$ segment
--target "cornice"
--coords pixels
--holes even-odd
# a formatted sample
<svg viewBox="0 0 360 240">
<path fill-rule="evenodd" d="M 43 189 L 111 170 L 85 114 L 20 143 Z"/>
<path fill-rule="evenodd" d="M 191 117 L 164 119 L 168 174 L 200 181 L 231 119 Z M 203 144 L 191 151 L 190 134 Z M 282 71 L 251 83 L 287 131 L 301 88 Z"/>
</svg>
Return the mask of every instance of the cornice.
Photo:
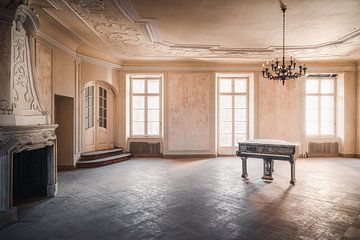
<svg viewBox="0 0 360 240">
<path fill-rule="evenodd" d="M 149 71 L 167 72 L 171 71 L 182 72 L 233 72 L 257 72 L 262 70 L 263 69 L 259 66 L 236 66 L 238 67 L 230 66 L 212 66 L 214 67 L 208 66 L 123 66 L 122 70 L 125 71 L 146 71 L 151 72 Z"/>
<path fill-rule="evenodd" d="M 166 72 L 172 71 L 185 72 L 202 72 L 206 71 L 213 72 L 258 72 L 262 71 L 262 67 L 260 66 L 123 66 L 121 70 L 124 71 L 146 71 L 151 72 L 149 71 Z M 327 73 L 328 72 L 332 73 L 345 72 L 355 72 L 357 68 L 359 70 L 360 68 L 354 65 L 340 66 L 313 66 L 309 65 L 309 72 L 323 72 Z"/>
<path fill-rule="evenodd" d="M 71 56 L 75 58 L 84 62 L 92 63 L 98 65 L 118 70 L 118 69 L 122 69 L 122 66 L 120 65 L 105 61 L 101 60 L 88 56 L 80 54 L 64 45 L 50 36 L 45 33 L 41 31 L 38 31 L 36 35 L 45 40 L 51 44 L 62 50 Z"/>
<path fill-rule="evenodd" d="M 82 61 L 95 64 L 102 66 L 111 68 L 117 70 L 122 69 L 123 67 L 123 66 L 116 64 L 101 60 L 95 58 L 80 54 L 77 54 L 77 57 Z"/>
</svg>

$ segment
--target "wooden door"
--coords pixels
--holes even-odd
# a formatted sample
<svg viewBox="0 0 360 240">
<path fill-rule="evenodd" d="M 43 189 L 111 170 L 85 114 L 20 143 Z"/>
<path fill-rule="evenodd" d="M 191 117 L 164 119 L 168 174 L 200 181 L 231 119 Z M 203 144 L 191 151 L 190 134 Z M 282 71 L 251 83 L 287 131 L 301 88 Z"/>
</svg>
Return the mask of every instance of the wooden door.
<svg viewBox="0 0 360 240">
<path fill-rule="evenodd" d="M 96 116 L 97 114 L 96 140 L 96 150 L 108 149 L 114 147 L 113 129 L 114 107 L 114 96 L 113 92 L 104 85 L 105 84 L 98 83 L 96 88 L 97 90 L 97 102 L 96 106 L 97 111 Z"/>
<path fill-rule="evenodd" d="M 83 147 L 82 152 L 86 152 L 98 150 L 108 149 L 114 147 L 114 111 L 114 94 L 112 90 L 108 88 L 105 84 L 97 82 L 96 83 L 92 83 L 84 88 L 83 93 L 83 135 Z"/>
</svg>

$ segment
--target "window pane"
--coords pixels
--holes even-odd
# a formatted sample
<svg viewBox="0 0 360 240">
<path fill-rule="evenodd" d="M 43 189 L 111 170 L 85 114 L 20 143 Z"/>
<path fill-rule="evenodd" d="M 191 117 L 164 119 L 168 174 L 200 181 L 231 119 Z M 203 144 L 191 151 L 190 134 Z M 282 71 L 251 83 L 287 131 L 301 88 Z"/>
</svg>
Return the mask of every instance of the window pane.
<svg viewBox="0 0 360 240">
<path fill-rule="evenodd" d="M 238 146 L 238 143 L 242 141 L 245 141 L 246 139 L 246 134 L 235 134 L 234 137 L 234 146 Z"/>
<path fill-rule="evenodd" d="M 232 80 L 230 79 L 220 79 L 220 84 L 218 85 L 220 85 L 219 89 L 221 93 L 228 93 L 232 92 Z"/>
<path fill-rule="evenodd" d="M 232 109 L 220 109 L 220 121 L 232 121 Z"/>
<path fill-rule="evenodd" d="M 232 134 L 220 134 L 220 146 L 232 146 Z"/>
<path fill-rule="evenodd" d="M 332 109 L 321 109 L 321 122 L 332 122 L 334 117 L 334 113 Z"/>
<path fill-rule="evenodd" d="M 220 97 L 220 108 L 232 108 L 232 96 L 228 96 L 222 95 Z"/>
<path fill-rule="evenodd" d="M 135 135 L 144 135 L 144 122 L 137 122 L 133 121 L 132 126 L 132 134 Z"/>
<path fill-rule="evenodd" d="M 307 109 L 306 112 L 306 121 L 316 121 L 320 120 L 318 118 L 319 110 L 315 109 Z"/>
<path fill-rule="evenodd" d="M 247 89 L 246 88 L 246 80 L 244 79 L 235 79 L 235 92 L 240 92 L 245 93 Z"/>
<path fill-rule="evenodd" d="M 133 100 L 132 107 L 134 109 L 144 109 L 144 96 L 133 96 Z"/>
<path fill-rule="evenodd" d="M 333 135 L 333 133 L 334 127 L 333 122 L 322 122 L 321 125 L 321 134 L 324 135 Z"/>
<path fill-rule="evenodd" d="M 307 79 L 306 82 L 306 93 L 318 93 L 319 91 L 319 80 L 309 79 Z"/>
<path fill-rule="evenodd" d="M 235 109 L 235 121 L 246 121 L 247 116 L 246 115 L 246 109 Z"/>
<path fill-rule="evenodd" d="M 132 79 L 132 92 L 135 93 L 144 93 L 145 91 L 145 81 L 143 80 L 136 80 Z"/>
<path fill-rule="evenodd" d="M 321 96 L 321 108 L 324 109 L 333 109 L 333 96 Z"/>
<path fill-rule="evenodd" d="M 246 134 L 246 122 L 235 122 L 234 127 L 234 132 L 237 133 L 241 133 Z"/>
<path fill-rule="evenodd" d="M 148 93 L 159 93 L 160 89 L 160 87 L 159 80 L 148 80 Z"/>
<path fill-rule="evenodd" d="M 318 122 L 306 122 L 306 134 L 309 135 L 318 135 L 318 129 L 319 127 Z"/>
<path fill-rule="evenodd" d="M 246 108 L 246 96 L 235 96 L 235 104 L 234 108 Z"/>
<path fill-rule="evenodd" d="M 334 86 L 333 85 L 334 81 L 330 79 L 325 79 L 327 80 L 321 80 L 321 93 L 325 94 L 326 93 L 333 93 Z"/>
<path fill-rule="evenodd" d="M 159 96 L 148 96 L 148 109 L 159 109 Z"/>
<path fill-rule="evenodd" d="M 133 110 L 132 119 L 134 121 L 144 121 L 144 110 Z"/>
<path fill-rule="evenodd" d="M 220 122 L 220 134 L 228 133 L 232 133 L 232 122 Z"/>
<path fill-rule="evenodd" d="M 92 96 L 94 95 L 94 88 L 92 85 L 89 90 L 89 95 Z"/>
<path fill-rule="evenodd" d="M 319 107 L 318 96 L 306 96 L 306 109 L 318 109 Z"/>
<path fill-rule="evenodd" d="M 148 122 L 148 135 L 159 135 L 159 122 Z"/>
<path fill-rule="evenodd" d="M 159 110 L 148 110 L 148 121 L 159 121 Z"/>
</svg>

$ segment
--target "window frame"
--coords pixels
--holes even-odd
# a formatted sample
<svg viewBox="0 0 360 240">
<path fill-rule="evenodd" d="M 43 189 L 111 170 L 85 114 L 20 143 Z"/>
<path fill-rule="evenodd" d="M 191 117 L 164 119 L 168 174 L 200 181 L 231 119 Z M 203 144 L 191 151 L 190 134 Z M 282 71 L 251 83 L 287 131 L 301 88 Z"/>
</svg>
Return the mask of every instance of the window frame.
<svg viewBox="0 0 360 240">
<path fill-rule="evenodd" d="M 161 138 L 162 134 L 162 114 L 163 116 L 162 107 L 162 94 L 163 80 L 163 76 L 159 74 L 129 74 L 128 76 L 130 85 L 129 87 L 130 97 L 129 101 L 130 105 L 130 112 L 129 116 L 130 126 L 130 138 Z M 133 132 L 133 96 L 144 96 L 144 135 L 134 135 Z M 148 117 L 148 96 L 159 96 L 159 135 L 149 135 L 148 132 L 148 122 L 149 124 Z M 144 93 L 133 93 L 133 80 L 144 80 Z M 159 93 L 148 93 L 148 80 L 159 80 Z"/>
<path fill-rule="evenodd" d="M 308 138 L 321 138 L 332 137 L 336 137 L 337 134 L 336 129 L 336 107 L 337 85 L 337 78 L 335 77 L 308 77 L 307 76 L 306 81 L 311 80 L 317 80 L 318 82 L 318 87 L 319 89 L 317 93 L 307 93 L 306 86 L 307 82 L 305 82 L 305 114 L 305 136 Z M 332 96 L 333 98 L 332 109 L 333 107 L 333 133 L 331 134 L 321 134 L 321 128 L 322 124 L 321 115 L 321 97 L 323 96 Z M 318 107 L 319 105 L 318 114 L 318 125 L 317 134 L 307 134 L 307 123 L 306 116 L 307 112 L 306 101 L 307 96 L 316 96 L 318 99 Z M 324 80 L 332 80 L 333 82 L 333 92 L 331 93 L 321 93 L 321 81 Z"/>
<path fill-rule="evenodd" d="M 93 86 L 86 86 L 83 90 L 83 95 L 84 107 L 83 111 L 84 111 L 83 117 L 84 125 L 84 130 L 86 130 L 95 127 L 95 110 L 96 112 L 95 105 L 95 96 L 96 98 L 95 87 Z M 89 101 L 90 97 L 92 99 L 91 101 L 91 105 L 89 105 Z M 92 89 L 92 95 L 90 95 L 90 89 Z M 90 113 L 91 111 L 92 115 L 90 117 Z M 92 121 L 89 120 L 92 119 Z M 91 109 L 92 111 L 89 110 Z M 91 122 L 91 126 L 90 124 Z"/>
<path fill-rule="evenodd" d="M 236 74 L 238 73 L 230 74 L 223 74 L 219 73 L 221 74 L 217 74 L 217 85 L 216 83 L 217 91 L 217 148 L 237 148 L 238 144 L 235 140 L 235 136 L 236 134 L 234 130 L 235 128 L 235 101 L 235 96 L 246 96 L 246 120 L 245 118 L 246 124 L 246 139 L 249 139 L 249 124 L 250 126 L 249 119 L 249 100 L 250 96 L 249 89 L 250 80 L 248 76 L 243 76 L 243 74 Z M 232 134 L 231 132 L 232 138 L 232 142 L 231 146 L 221 146 L 220 137 L 221 133 L 220 128 L 220 96 L 231 96 L 232 98 Z M 221 79 L 231 79 L 231 92 L 227 93 L 220 93 L 220 83 Z M 242 79 L 246 81 L 246 92 L 235 92 L 235 79 Z"/>
</svg>

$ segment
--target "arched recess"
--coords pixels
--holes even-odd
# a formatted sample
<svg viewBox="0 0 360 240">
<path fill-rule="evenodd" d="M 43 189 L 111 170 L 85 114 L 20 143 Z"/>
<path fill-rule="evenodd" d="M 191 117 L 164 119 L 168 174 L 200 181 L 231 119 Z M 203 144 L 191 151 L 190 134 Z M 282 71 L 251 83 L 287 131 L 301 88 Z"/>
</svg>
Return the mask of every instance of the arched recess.
<svg viewBox="0 0 360 240">
<path fill-rule="evenodd" d="M 85 84 L 81 91 L 81 105 L 81 118 L 82 152 L 88 152 L 93 151 L 113 148 L 115 140 L 115 126 L 114 126 L 116 114 L 115 113 L 115 107 L 117 91 L 112 85 L 104 81 L 98 80 L 100 81 L 90 81 Z"/>
</svg>

